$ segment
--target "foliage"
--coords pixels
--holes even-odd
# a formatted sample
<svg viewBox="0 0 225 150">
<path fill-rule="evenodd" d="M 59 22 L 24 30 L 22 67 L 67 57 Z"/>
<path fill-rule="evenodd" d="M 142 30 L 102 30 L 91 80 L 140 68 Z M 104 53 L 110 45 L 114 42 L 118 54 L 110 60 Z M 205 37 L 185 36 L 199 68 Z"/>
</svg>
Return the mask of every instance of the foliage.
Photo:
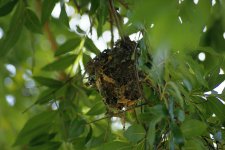
<svg viewBox="0 0 225 150">
<path fill-rule="evenodd" d="M 0 28 L 3 34 L 0 40 L 0 123 L 0 149 L 13 149 L 37 149 L 51 150 L 60 149 L 141 149 L 198 149 L 225 149 L 225 107 L 224 103 L 225 93 L 216 91 L 215 88 L 225 80 L 224 70 L 225 66 L 224 60 L 225 54 L 225 0 L 219 0 L 150 0 L 69 0 L 38 0 L 34 1 L 22 0 L 0 0 Z M 112 48 L 117 39 L 118 33 L 120 38 L 127 36 L 134 37 L 137 43 L 138 57 L 131 58 L 137 62 L 137 71 L 140 70 L 146 74 L 145 83 L 141 88 L 142 97 L 134 107 L 119 111 L 114 114 L 108 114 L 101 96 L 95 88 L 87 86 L 88 82 L 85 68 L 88 62 L 103 49 L 98 43 L 103 36 L 108 48 Z M 53 11 L 56 7 L 60 8 L 59 16 L 54 16 Z M 90 26 L 86 29 L 80 19 L 87 17 L 85 24 Z M 110 33 L 111 40 L 107 40 L 106 33 Z M 118 124 L 124 124 L 125 128 L 118 126 Z"/>
</svg>

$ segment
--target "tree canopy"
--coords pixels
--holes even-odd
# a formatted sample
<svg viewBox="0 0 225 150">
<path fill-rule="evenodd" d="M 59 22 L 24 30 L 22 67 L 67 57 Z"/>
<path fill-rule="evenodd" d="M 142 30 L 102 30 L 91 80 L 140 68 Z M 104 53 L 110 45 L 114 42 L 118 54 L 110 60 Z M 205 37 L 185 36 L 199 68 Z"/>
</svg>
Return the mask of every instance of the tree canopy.
<svg viewBox="0 0 225 150">
<path fill-rule="evenodd" d="M 225 74 L 225 0 L 103 0 L 0 0 L 0 118 L 0 149 L 7 150 L 13 149 L 32 150 L 66 150 L 81 149 L 105 150 L 118 149 L 123 150 L 138 149 L 142 150 L 165 149 L 201 150 L 210 149 L 225 149 L 225 95 L 224 88 Z"/>
</svg>

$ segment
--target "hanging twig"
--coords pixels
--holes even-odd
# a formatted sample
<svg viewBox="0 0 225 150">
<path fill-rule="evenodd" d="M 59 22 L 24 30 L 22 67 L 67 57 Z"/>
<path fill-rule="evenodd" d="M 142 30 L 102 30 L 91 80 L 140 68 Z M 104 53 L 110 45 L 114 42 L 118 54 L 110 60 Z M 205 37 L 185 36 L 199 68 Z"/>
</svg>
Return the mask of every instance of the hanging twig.
<svg viewBox="0 0 225 150">
<path fill-rule="evenodd" d="M 117 15 L 117 13 L 115 9 L 113 4 L 113 0 L 109 0 L 109 3 L 110 15 L 112 15 L 113 20 L 114 18 L 114 22 L 115 22 L 118 29 L 120 35 L 123 40 L 124 36 L 120 23 L 119 19 Z"/>
<path fill-rule="evenodd" d="M 111 8 L 109 7 L 108 7 L 110 19 L 110 25 L 111 39 L 111 48 L 113 48 L 114 42 L 114 38 L 113 25 L 113 17 L 111 11 L 110 12 Z"/>
</svg>

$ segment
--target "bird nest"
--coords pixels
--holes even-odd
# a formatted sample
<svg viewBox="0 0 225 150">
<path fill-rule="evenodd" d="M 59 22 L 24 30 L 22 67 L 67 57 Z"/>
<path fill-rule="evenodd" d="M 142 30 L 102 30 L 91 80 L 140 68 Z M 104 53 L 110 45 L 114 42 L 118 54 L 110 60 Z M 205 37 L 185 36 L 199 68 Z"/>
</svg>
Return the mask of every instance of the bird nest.
<svg viewBox="0 0 225 150">
<path fill-rule="evenodd" d="M 87 63 L 86 70 L 88 76 L 89 84 L 97 89 L 102 96 L 104 100 L 105 105 L 109 108 L 116 108 L 117 110 L 121 110 L 125 107 L 132 106 L 136 104 L 141 97 L 141 93 L 140 88 L 141 88 L 137 71 L 136 66 L 137 50 L 136 52 L 137 46 L 137 42 L 132 41 L 127 37 L 122 40 L 117 41 L 115 45 L 112 49 L 106 49 L 93 59 Z"/>
</svg>

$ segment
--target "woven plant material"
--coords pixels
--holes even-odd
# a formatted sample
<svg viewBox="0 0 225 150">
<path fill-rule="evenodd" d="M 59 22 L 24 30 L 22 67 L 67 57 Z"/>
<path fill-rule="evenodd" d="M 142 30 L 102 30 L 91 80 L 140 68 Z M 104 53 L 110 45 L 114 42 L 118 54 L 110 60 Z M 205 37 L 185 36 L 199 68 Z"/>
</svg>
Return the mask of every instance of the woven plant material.
<svg viewBox="0 0 225 150">
<path fill-rule="evenodd" d="M 105 50 L 89 62 L 86 67 L 86 71 L 88 75 L 89 84 L 96 88 L 103 98 L 106 105 L 110 108 L 115 108 L 119 110 L 124 109 L 122 108 L 134 105 L 141 97 L 140 88 L 138 78 L 136 72 L 135 58 L 136 53 L 135 51 L 137 47 L 137 42 L 132 41 L 127 37 L 122 40 L 117 41 L 115 45 L 112 49 L 107 49 Z"/>
</svg>

